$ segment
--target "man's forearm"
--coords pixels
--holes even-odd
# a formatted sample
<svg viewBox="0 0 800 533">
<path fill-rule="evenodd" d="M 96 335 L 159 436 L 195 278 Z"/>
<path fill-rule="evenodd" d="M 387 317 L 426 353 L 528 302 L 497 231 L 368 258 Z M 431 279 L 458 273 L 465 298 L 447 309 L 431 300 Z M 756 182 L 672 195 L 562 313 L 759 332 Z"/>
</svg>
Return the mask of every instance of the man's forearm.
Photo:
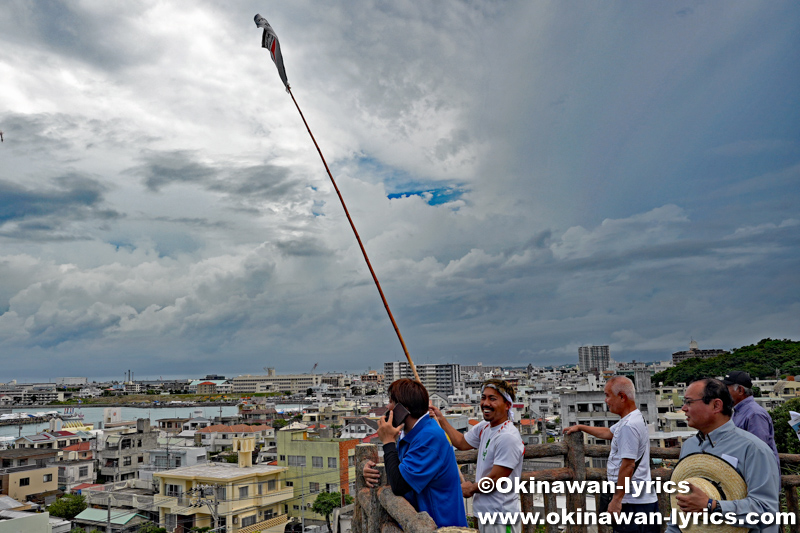
<svg viewBox="0 0 800 533">
<path fill-rule="evenodd" d="M 617 489 L 614 494 L 613 498 L 620 500 L 625 496 L 625 487 L 630 486 L 629 480 L 634 474 L 634 461 L 629 459 L 624 459 L 619 471 L 617 482 Z"/>
<path fill-rule="evenodd" d="M 581 429 L 579 430 L 598 438 L 609 440 L 613 439 L 613 434 L 609 428 L 593 426 L 583 425 L 577 425 Z"/>
<path fill-rule="evenodd" d="M 462 433 L 457 430 L 448 422 L 444 416 L 436 419 L 450 440 L 451 444 L 459 450 L 468 450 L 473 448 L 466 441 Z"/>
</svg>

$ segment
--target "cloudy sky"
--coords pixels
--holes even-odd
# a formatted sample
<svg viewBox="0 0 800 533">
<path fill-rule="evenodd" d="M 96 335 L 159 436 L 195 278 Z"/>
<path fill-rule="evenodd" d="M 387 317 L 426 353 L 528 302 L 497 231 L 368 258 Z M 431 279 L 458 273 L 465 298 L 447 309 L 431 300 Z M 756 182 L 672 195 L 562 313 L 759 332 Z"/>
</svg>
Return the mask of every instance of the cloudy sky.
<svg viewBox="0 0 800 533">
<path fill-rule="evenodd" d="M 280 38 L 289 81 L 346 201 L 414 361 L 525 365 L 576 363 L 579 345 L 609 344 L 615 360 L 664 360 L 696 339 L 702 348 L 735 348 L 767 337 L 800 339 L 800 4 L 793 0 L 683 2 L 558 1 L 206 2 L 11 1 L 0 10 L 0 315 L 0 382 L 75 376 L 120 379 L 128 368 L 139 378 L 258 373 L 267 365 L 283 373 L 375 369 L 404 355 L 324 168 L 252 20 L 257 12 L 267 18 Z"/>
</svg>

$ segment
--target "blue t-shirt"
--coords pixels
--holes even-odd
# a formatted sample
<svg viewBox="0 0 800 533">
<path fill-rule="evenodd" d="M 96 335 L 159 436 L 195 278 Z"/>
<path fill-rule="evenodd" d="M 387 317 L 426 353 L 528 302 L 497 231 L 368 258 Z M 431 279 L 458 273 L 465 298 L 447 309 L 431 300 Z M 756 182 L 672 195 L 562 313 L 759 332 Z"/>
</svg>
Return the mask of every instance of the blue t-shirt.
<svg viewBox="0 0 800 533">
<path fill-rule="evenodd" d="M 435 420 L 425 414 L 416 424 L 412 430 L 398 442 L 398 454 L 400 461 L 400 471 L 403 478 L 414 490 L 403 496 L 420 512 L 425 511 L 431 516 L 438 527 L 457 526 L 466 527 L 467 524 L 459 473 L 453 449 L 444 432 Z"/>
</svg>

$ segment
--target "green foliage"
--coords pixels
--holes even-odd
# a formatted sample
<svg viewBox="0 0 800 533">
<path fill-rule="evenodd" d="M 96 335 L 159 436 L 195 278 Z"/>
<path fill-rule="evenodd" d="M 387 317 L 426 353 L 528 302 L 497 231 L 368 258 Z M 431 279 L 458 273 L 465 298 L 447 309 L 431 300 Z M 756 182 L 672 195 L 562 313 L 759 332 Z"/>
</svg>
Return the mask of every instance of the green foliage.
<svg viewBox="0 0 800 533">
<path fill-rule="evenodd" d="M 235 455 L 226 455 L 225 457 L 225 461 L 228 463 L 238 463 L 238 456 L 234 454 Z"/>
<path fill-rule="evenodd" d="M 779 453 L 783 453 L 800 454 L 800 440 L 792 429 L 788 422 L 790 418 L 789 411 L 793 411 L 800 412 L 800 398 L 796 398 L 786 402 L 782 405 L 773 409 L 770 413 L 773 421 L 775 442 Z"/>
<path fill-rule="evenodd" d="M 277 430 L 282 428 L 288 425 L 290 423 L 284 419 L 277 418 L 279 419 L 275 419 L 272 423 L 272 427 Z"/>
<path fill-rule="evenodd" d="M 79 495 L 66 494 L 51 504 L 47 510 L 51 516 L 55 516 L 69 520 L 71 520 L 88 507 L 84 497 Z"/>
<path fill-rule="evenodd" d="M 70 533 L 86 533 L 86 532 L 83 528 L 79 527 L 76 527 L 72 529 L 71 528 Z"/>
<path fill-rule="evenodd" d="M 666 385 L 673 385 L 680 382 L 688 383 L 697 379 L 708 377 L 722 376 L 731 370 L 738 370 L 747 371 L 753 379 L 759 379 L 775 377 L 776 369 L 780 370 L 781 376 L 800 374 L 800 341 L 785 340 L 773 340 L 768 338 L 760 341 L 756 344 L 736 349 L 713 358 L 706 359 L 692 358 L 662 372 L 656 374 L 651 378 L 654 385 L 662 382 Z"/>
<path fill-rule="evenodd" d="M 342 496 L 340 492 L 335 492 L 331 493 L 327 492 L 321 492 L 315 500 L 312 506 L 312 510 L 319 515 L 324 515 L 329 532 L 331 531 L 330 520 L 330 515 L 334 509 L 341 506 Z M 345 503 L 346 504 L 352 503 L 353 499 L 350 495 L 344 495 Z"/>
<path fill-rule="evenodd" d="M 148 522 L 141 525 L 137 531 L 137 533 L 167 533 L 166 528 L 160 527 L 152 522 Z"/>
</svg>

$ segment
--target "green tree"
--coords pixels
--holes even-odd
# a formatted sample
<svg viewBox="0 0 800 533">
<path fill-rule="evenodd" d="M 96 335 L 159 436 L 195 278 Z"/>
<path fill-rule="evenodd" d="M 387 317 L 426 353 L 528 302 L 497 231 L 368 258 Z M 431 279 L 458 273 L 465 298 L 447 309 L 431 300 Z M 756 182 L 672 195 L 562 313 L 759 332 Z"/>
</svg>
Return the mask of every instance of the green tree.
<svg viewBox="0 0 800 533">
<path fill-rule="evenodd" d="M 159 526 L 152 522 L 141 524 L 138 530 L 138 533 L 167 533 L 166 528 Z"/>
<path fill-rule="evenodd" d="M 800 454 L 800 440 L 788 422 L 790 418 L 789 411 L 793 411 L 800 412 L 800 398 L 796 398 L 788 401 L 769 412 L 773 421 L 775 442 L 779 453 Z"/>
<path fill-rule="evenodd" d="M 657 384 L 662 381 L 665 385 L 673 385 L 680 382 L 688 383 L 697 379 L 706 377 L 723 376 L 730 370 L 740 370 L 748 372 L 753 379 L 772 378 L 776 377 L 776 370 L 782 376 L 800 374 L 800 342 L 787 339 L 781 340 L 775 340 L 767 338 L 760 341 L 756 344 L 742 347 L 708 359 L 692 358 L 662 372 L 655 374 L 652 378 L 652 383 Z"/>
<path fill-rule="evenodd" d="M 87 504 L 83 496 L 77 495 L 66 494 L 51 504 L 47 509 L 50 515 L 66 519 L 71 520 L 80 513 L 87 508 Z"/>
<path fill-rule="evenodd" d="M 315 500 L 312 506 L 312 510 L 319 515 L 324 515 L 329 533 L 332 531 L 330 521 L 330 516 L 334 509 L 341 506 L 342 495 L 338 492 L 321 492 Z M 348 495 L 345 495 L 345 504 L 350 504 L 354 499 Z"/>
</svg>

